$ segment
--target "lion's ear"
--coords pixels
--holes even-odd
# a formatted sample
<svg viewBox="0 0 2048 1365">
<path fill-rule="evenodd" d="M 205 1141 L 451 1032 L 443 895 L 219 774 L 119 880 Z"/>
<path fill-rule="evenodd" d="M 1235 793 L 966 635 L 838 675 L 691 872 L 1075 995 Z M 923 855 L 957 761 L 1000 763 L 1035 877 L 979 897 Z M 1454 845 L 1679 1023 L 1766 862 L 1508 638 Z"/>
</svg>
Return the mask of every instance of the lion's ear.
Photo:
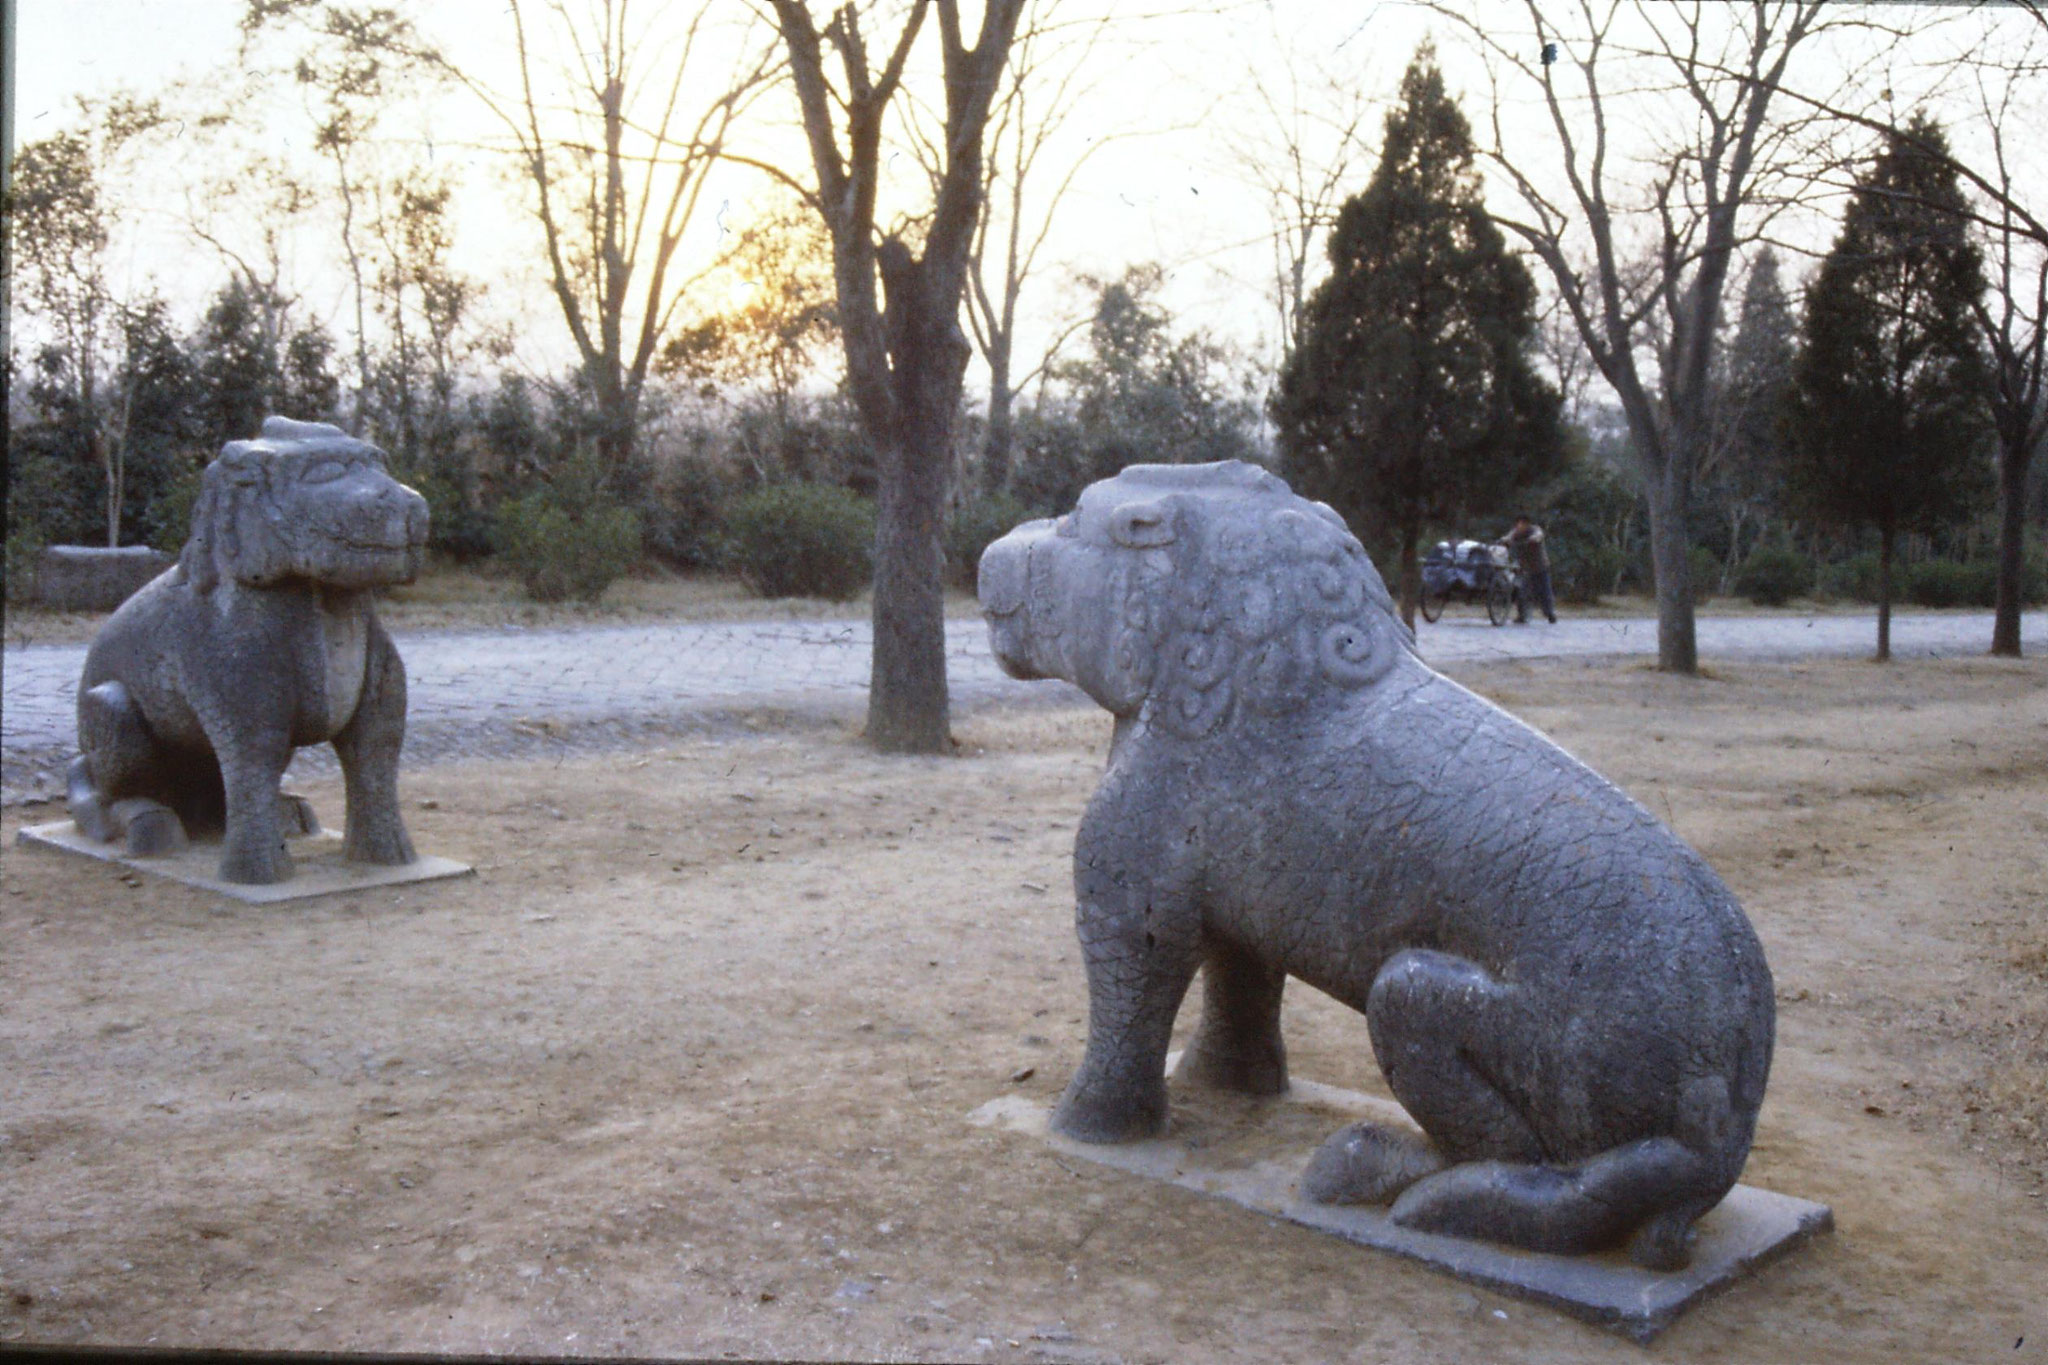
<svg viewBox="0 0 2048 1365">
<path fill-rule="evenodd" d="M 1111 513 L 1109 528 L 1111 539 L 1120 546 L 1136 549 L 1158 548 L 1172 543 L 1176 537 L 1171 511 L 1163 502 L 1156 500 L 1124 503 Z"/>
<path fill-rule="evenodd" d="M 218 585 L 219 573 L 215 558 L 221 523 L 223 499 L 219 481 L 210 465 L 202 474 L 201 490 L 192 510 L 188 539 L 181 553 L 180 564 L 187 582 L 196 592 L 209 593 Z"/>
<path fill-rule="evenodd" d="M 278 530 L 270 524 L 276 515 L 266 468 L 259 462 L 227 453 L 207 468 L 202 502 L 210 504 L 205 535 L 214 576 L 253 586 L 265 586 L 287 576 L 290 558 Z M 200 541 L 198 514 L 195 510 L 195 544 Z"/>
</svg>

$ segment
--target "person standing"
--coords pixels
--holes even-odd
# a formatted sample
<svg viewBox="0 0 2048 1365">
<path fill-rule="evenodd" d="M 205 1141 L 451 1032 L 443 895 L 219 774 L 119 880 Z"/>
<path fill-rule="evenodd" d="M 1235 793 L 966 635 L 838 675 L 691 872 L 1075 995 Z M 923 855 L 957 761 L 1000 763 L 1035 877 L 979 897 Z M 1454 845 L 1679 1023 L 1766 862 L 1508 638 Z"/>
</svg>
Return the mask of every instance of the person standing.
<svg viewBox="0 0 2048 1365">
<path fill-rule="evenodd" d="M 1533 598 L 1549 623 L 1556 624 L 1557 620 L 1550 578 L 1550 567 L 1542 529 L 1526 513 L 1515 517 L 1514 527 L 1499 541 L 1514 553 L 1522 574 L 1523 584 L 1516 600 L 1518 623 L 1527 623 L 1529 601 Z"/>
</svg>

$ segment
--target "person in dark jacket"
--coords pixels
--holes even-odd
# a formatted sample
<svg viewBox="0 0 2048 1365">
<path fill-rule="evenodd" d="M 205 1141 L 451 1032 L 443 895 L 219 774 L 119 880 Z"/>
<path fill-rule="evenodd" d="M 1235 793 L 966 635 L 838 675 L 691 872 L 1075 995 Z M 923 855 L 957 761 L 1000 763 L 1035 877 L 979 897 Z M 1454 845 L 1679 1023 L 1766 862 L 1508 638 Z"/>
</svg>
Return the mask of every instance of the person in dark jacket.
<svg viewBox="0 0 2048 1365">
<path fill-rule="evenodd" d="M 1523 585 L 1516 601 L 1518 623 L 1527 623 L 1529 602 L 1533 599 L 1549 623 L 1556 624 L 1557 620 L 1550 578 L 1550 566 L 1544 542 L 1544 532 L 1527 514 L 1516 516 L 1513 528 L 1499 541 L 1514 553 L 1522 573 Z"/>
</svg>

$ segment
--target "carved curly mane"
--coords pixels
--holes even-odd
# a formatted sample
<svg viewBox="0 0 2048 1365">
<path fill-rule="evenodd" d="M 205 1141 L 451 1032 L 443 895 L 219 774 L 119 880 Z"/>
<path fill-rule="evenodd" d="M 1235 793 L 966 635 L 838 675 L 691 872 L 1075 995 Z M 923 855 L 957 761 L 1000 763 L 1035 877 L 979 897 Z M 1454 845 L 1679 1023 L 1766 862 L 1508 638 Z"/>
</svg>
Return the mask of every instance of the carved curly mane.
<svg viewBox="0 0 2048 1365">
<path fill-rule="evenodd" d="M 1138 466 L 1123 472 L 1134 493 L 1156 491 L 1173 514 L 1174 536 L 1163 552 L 1141 553 L 1126 582 L 1118 664 L 1136 676 L 1150 675 L 1146 712 L 1169 731 L 1190 738 L 1212 733 L 1245 712 L 1272 716 L 1296 710 L 1325 688 L 1356 689 L 1381 677 L 1403 652 L 1413 653 L 1413 637 L 1399 622 L 1388 590 L 1358 541 L 1329 508 L 1294 495 L 1276 478 L 1249 465 L 1198 467 Z"/>
</svg>

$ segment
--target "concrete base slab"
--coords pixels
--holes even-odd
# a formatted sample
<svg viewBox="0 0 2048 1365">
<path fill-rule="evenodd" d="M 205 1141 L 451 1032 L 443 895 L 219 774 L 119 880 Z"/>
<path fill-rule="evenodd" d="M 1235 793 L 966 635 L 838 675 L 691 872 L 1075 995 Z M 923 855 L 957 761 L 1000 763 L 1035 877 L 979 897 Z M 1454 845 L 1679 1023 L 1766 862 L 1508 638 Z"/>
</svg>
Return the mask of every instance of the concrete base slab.
<svg viewBox="0 0 2048 1365">
<path fill-rule="evenodd" d="M 1222 1199 L 1351 1241 L 1414 1259 L 1466 1282 L 1548 1306 L 1646 1345 L 1689 1308 L 1834 1227 L 1828 1206 L 1741 1185 L 1697 1222 L 1691 1265 L 1676 1273 L 1660 1274 L 1637 1267 L 1618 1252 L 1581 1258 L 1547 1255 L 1396 1227 L 1381 1207 L 1338 1207 L 1305 1202 L 1298 1194 L 1298 1179 L 1320 1140 L 1344 1124 L 1366 1119 L 1415 1130 L 1398 1103 L 1296 1078 L 1287 1097 L 1264 1101 L 1176 1093 L 1174 1130 L 1165 1138 L 1114 1145 L 1083 1144 L 1049 1132 L 1050 1105 L 1020 1096 L 998 1097 L 967 1115 L 970 1123 L 1028 1134 L 1063 1154 Z"/>
<path fill-rule="evenodd" d="M 275 904 L 352 891 L 426 881 L 473 874 L 471 865 L 425 854 L 409 864 L 384 867 L 347 861 L 342 857 L 343 836 L 330 831 L 292 840 L 295 875 L 288 881 L 272 885 L 247 885 L 222 881 L 217 874 L 222 848 L 217 840 L 194 843 L 177 853 L 149 858 L 129 857 L 119 843 L 103 842 L 83 835 L 69 819 L 20 829 L 16 842 L 121 865 L 144 875 L 163 878 L 253 904 Z"/>
</svg>

